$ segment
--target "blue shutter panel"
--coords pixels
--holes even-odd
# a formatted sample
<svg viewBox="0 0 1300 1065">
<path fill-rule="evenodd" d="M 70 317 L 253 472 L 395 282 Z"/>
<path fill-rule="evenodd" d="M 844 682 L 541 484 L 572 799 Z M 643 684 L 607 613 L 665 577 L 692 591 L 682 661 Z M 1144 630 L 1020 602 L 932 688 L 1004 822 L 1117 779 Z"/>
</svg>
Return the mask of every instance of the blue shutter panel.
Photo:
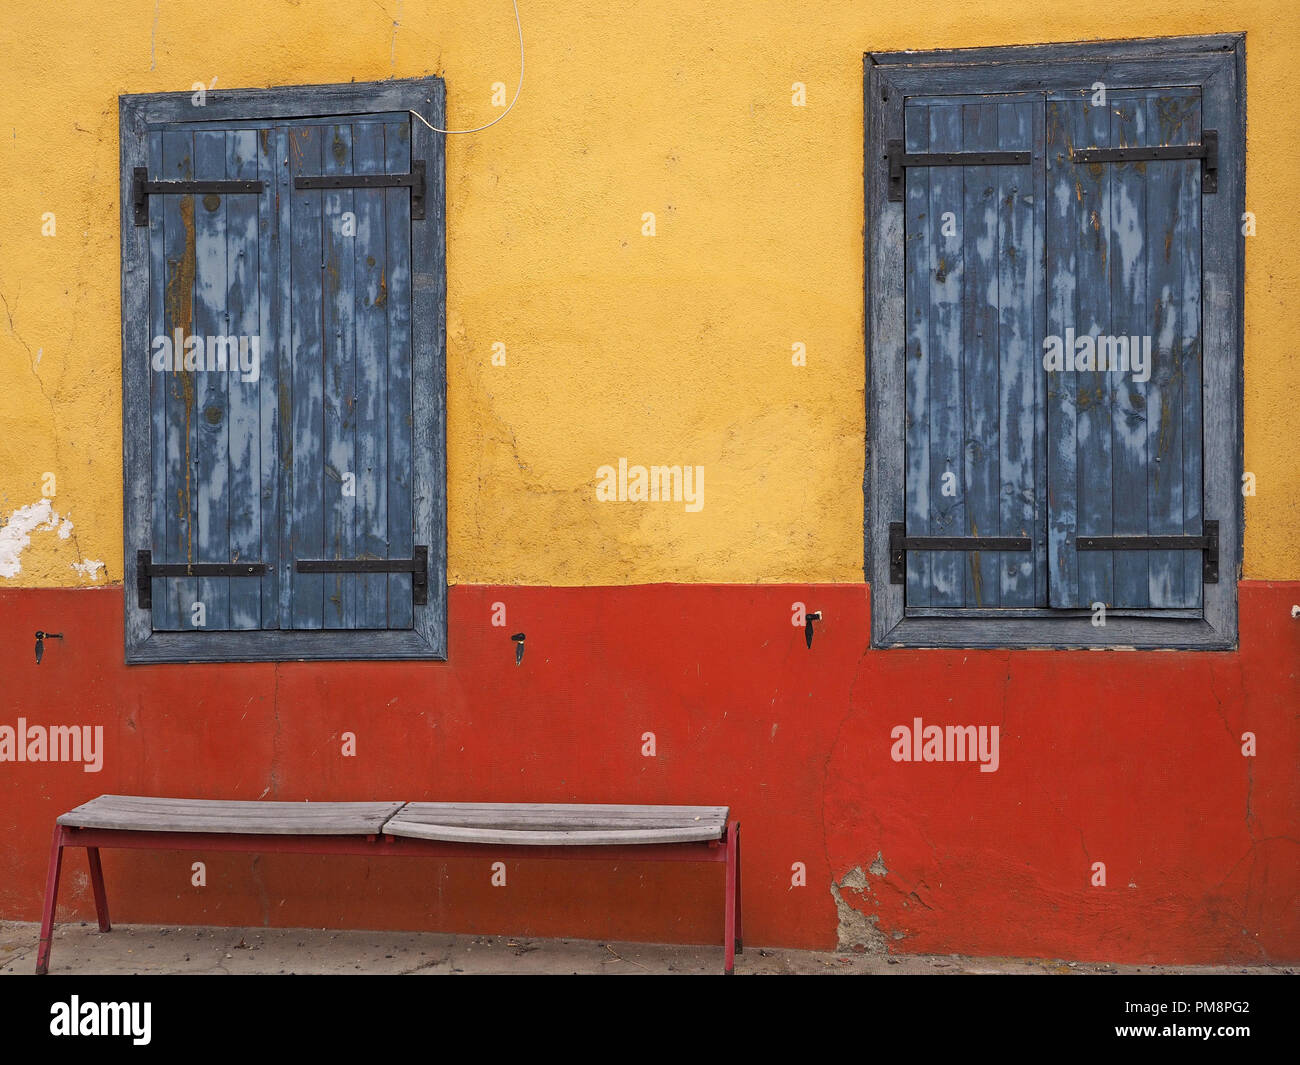
<svg viewBox="0 0 1300 1065">
<path fill-rule="evenodd" d="M 413 454 L 411 311 L 411 192 L 407 189 L 296 189 L 292 189 L 291 390 L 292 455 L 288 521 L 291 559 L 338 561 L 412 559 L 415 545 L 411 481 Z M 300 629 L 392 629 L 413 627 L 412 577 L 408 574 L 330 572 L 306 574 L 293 571 L 288 626 Z M 293 125 L 288 131 L 291 176 L 407 173 L 410 168 L 409 121 L 370 121 Z"/>
<path fill-rule="evenodd" d="M 1078 536 L 1202 534 L 1201 333 L 1201 176 L 1197 160 L 1074 163 L 1070 150 L 1085 147 L 1143 147 L 1200 142 L 1200 96 L 1194 89 L 1111 90 L 1105 106 L 1091 106 L 1091 91 L 1052 95 L 1047 107 L 1049 225 L 1047 231 L 1048 336 L 1126 338 L 1129 347 L 1150 345 L 1149 377 L 1105 368 L 1054 371 L 1048 374 L 1049 565 L 1052 607 L 1085 608 L 1098 601 L 1112 608 L 1198 608 L 1202 601 L 1201 554 L 1197 551 L 1077 551 Z"/>
<path fill-rule="evenodd" d="M 1043 380 L 1038 342 L 1041 325 L 1041 201 L 1036 173 L 1041 154 L 1027 165 L 909 167 L 906 172 L 905 213 L 906 322 L 905 511 L 908 536 L 1028 536 L 1034 548 L 1027 552 L 908 551 L 905 601 L 909 609 L 1030 607 L 1046 605 L 1046 577 L 1042 528 L 1042 428 Z M 910 153 L 1032 151 L 1042 143 L 1042 96 L 909 98 L 904 112 L 905 150 Z"/>
<path fill-rule="evenodd" d="M 152 562 L 166 564 L 267 562 L 265 577 L 154 577 L 152 584 L 152 625 L 155 630 L 224 630 L 274 627 L 276 618 L 263 607 L 274 598 L 276 541 L 267 537 L 266 507 L 274 513 L 274 493 L 262 492 L 275 458 L 263 448 L 268 388 L 274 393 L 274 316 L 267 297 L 265 260 L 272 255 L 272 232 L 261 221 L 273 192 L 254 194 L 159 194 L 151 197 L 149 212 L 149 350 L 138 357 L 150 359 Z M 267 160 L 258 150 L 255 130 L 206 125 L 199 131 L 180 125 L 149 133 L 149 175 L 162 180 L 212 180 L 264 177 Z M 196 336 L 203 344 L 199 367 L 184 370 L 185 346 L 180 349 L 181 368 L 153 368 L 154 338 L 165 337 L 173 347 L 178 331 L 183 341 Z M 258 340 L 257 375 L 230 370 L 239 363 L 240 337 Z M 225 352 L 228 369 L 220 370 L 215 357 Z"/>
</svg>

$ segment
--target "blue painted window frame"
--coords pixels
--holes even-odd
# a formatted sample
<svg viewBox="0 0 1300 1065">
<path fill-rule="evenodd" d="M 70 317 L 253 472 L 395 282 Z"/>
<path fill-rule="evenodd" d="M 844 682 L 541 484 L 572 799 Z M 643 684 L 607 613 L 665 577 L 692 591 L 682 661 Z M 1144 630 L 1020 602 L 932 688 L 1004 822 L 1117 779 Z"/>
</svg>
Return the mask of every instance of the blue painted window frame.
<svg viewBox="0 0 1300 1065">
<path fill-rule="evenodd" d="M 867 408 L 864 527 L 864 576 L 871 586 L 872 647 L 1235 649 L 1238 635 L 1237 598 L 1244 508 L 1240 488 L 1242 480 L 1244 241 L 1239 224 L 1245 208 L 1245 35 L 1221 35 L 871 54 L 864 55 L 865 296 Z M 904 520 L 904 204 L 888 201 L 888 140 L 903 138 L 903 105 L 908 96 L 948 96 L 1086 88 L 1099 81 L 1110 87 L 1198 86 L 1202 93 L 1202 127 L 1219 130 L 1219 189 L 1202 199 L 1203 385 L 1203 501 L 1205 517 L 1219 520 L 1219 581 L 1204 586 L 1204 603 L 1197 617 L 1184 611 L 1108 617 L 1104 627 L 1095 627 L 1089 615 L 1046 609 L 1012 617 L 997 611 L 962 617 L 908 617 L 903 586 L 889 582 L 889 523 Z"/>
<path fill-rule="evenodd" d="M 398 630 L 276 630 L 153 632 L 150 611 L 136 604 L 136 551 L 151 544 L 149 363 L 141 354 L 149 350 L 149 226 L 136 226 L 130 192 L 134 168 L 148 165 L 147 132 L 161 124 L 303 119 L 346 115 L 363 116 L 414 110 L 434 126 L 445 126 L 445 85 L 439 77 L 395 81 L 209 91 L 203 107 L 195 107 L 189 92 L 119 96 L 122 279 L 125 655 L 127 664 L 237 661 L 447 659 L 445 369 L 445 187 L 444 136 L 411 119 L 411 153 L 426 163 L 426 220 L 412 224 L 412 398 L 414 423 L 413 488 L 416 543 L 428 544 L 428 604 L 415 606 L 413 628 Z"/>
</svg>

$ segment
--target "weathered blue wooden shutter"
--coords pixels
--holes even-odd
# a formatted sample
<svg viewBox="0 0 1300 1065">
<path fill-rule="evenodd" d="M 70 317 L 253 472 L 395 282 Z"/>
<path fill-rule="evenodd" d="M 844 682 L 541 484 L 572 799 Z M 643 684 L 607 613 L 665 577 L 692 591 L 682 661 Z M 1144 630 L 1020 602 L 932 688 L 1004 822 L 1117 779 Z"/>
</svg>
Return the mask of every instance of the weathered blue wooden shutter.
<svg viewBox="0 0 1300 1065">
<path fill-rule="evenodd" d="M 273 305 L 277 236 L 273 220 L 275 152 L 258 130 L 192 122 L 150 132 L 148 178 L 168 182 L 265 180 L 268 193 L 181 193 L 159 190 L 149 198 L 149 305 L 150 371 L 152 533 L 148 563 L 168 569 L 252 564 L 266 567 L 262 576 L 156 575 L 144 582 L 155 630 L 276 628 L 275 567 L 279 521 L 277 492 L 275 316 Z"/>
<path fill-rule="evenodd" d="M 1071 157 L 1076 149 L 1198 144 L 1202 138 L 1198 90 L 1167 89 L 1108 91 L 1104 105 L 1093 105 L 1093 91 L 1052 94 L 1047 105 L 1047 176 L 1049 211 L 1047 230 L 1048 337 L 1060 338 L 1064 359 L 1077 352 L 1076 368 L 1049 369 L 1047 414 L 1050 602 L 1053 607 L 1198 608 L 1202 601 L 1202 553 L 1198 550 L 1079 550 L 1081 537 L 1202 535 L 1201 284 L 1201 164 L 1197 159 L 1078 162 Z M 1149 363 L 1135 370 L 1135 350 L 1140 361 L 1149 344 Z"/>
<path fill-rule="evenodd" d="M 412 361 L 412 188 L 400 187 L 297 188 L 295 178 L 410 174 L 410 119 L 392 115 L 365 120 L 327 119 L 243 127 L 188 122 L 150 133 L 150 181 L 261 180 L 258 193 L 154 191 L 149 219 L 151 337 L 196 339 L 201 348 L 187 365 L 184 350 L 151 376 L 152 532 L 149 566 L 165 568 L 149 582 L 153 629 L 410 629 L 416 600 L 412 571 L 366 571 L 367 563 L 418 563 L 423 548 L 414 535 Z M 260 576 L 211 575 L 212 568 L 239 562 L 266 567 Z M 240 373 L 238 360 L 256 345 L 256 373 Z M 335 572 L 303 572 L 303 562 L 336 567 Z"/>
<path fill-rule="evenodd" d="M 1030 153 L 1015 165 L 971 165 L 955 159 L 944 165 L 907 165 L 905 183 L 906 296 L 905 531 L 906 537 L 1029 538 L 1028 551 L 911 549 L 906 552 L 906 604 L 908 608 L 1024 608 L 1046 605 L 1042 448 L 1043 375 L 1037 342 L 1041 329 L 1041 194 L 1036 174 L 1041 173 L 1042 95 L 910 98 L 904 109 L 905 152 L 918 155 L 999 152 Z"/>
<path fill-rule="evenodd" d="M 397 629 L 413 625 L 413 578 L 410 572 L 367 572 L 347 566 L 365 562 L 414 561 L 421 546 L 414 543 L 411 288 L 412 190 L 402 187 L 298 188 L 296 179 L 410 173 L 410 119 L 307 122 L 286 127 L 291 194 L 290 356 L 288 397 L 287 514 L 282 551 L 283 626 L 298 629 Z M 302 572 L 303 562 L 338 564 L 333 572 Z"/>
</svg>

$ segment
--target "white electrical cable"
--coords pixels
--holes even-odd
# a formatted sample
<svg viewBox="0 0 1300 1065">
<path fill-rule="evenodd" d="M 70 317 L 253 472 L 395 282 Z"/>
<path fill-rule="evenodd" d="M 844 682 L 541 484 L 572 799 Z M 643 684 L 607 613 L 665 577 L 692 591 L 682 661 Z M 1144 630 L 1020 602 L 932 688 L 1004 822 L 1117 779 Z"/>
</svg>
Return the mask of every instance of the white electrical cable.
<svg viewBox="0 0 1300 1065">
<path fill-rule="evenodd" d="M 432 125 L 424 117 L 411 108 L 410 113 L 433 131 L 446 134 L 462 134 L 475 133 L 489 128 L 506 117 L 515 104 L 522 88 L 525 63 L 522 30 L 518 9 L 517 0 L 512 0 L 518 30 L 520 53 L 520 71 L 519 80 L 514 97 L 504 112 L 494 120 L 482 126 L 471 129 L 453 130 L 441 129 Z"/>
</svg>

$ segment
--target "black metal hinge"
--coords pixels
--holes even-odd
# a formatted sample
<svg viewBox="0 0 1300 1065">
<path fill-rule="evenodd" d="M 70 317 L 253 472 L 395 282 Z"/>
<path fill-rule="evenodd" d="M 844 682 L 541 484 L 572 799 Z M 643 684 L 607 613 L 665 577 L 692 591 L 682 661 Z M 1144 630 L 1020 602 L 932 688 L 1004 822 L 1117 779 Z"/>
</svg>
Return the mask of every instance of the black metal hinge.
<svg viewBox="0 0 1300 1065">
<path fill-rule="evenodd" d="M 1203 554 L 1203 583 L 1217 583 L 1219 578 L 1219 529 L 1217 521 L 1203 521 L 1203 535 L 1124 535 L 1076 536 L 1076 550 L 1081 551 L 1161 550 L 1201 550 Z"/>
<path fill-rule="evenodd" d="M 139 550 L 137 554 L 136 576 L 138 606 L 144 610 L 152 606 L 151 577 L 261 577 L 267 572 L 267 564 L 258 562 L 222 563 L 153 563 L 150 550 Z"/>
<path fill-rule="evenodd" d="M 1202 131 L 1200 144 L 1141 147 L 1094 148 L 1072 149 L 1071 160 L 1076 163 L 1099 162 L 1158 161 L 1200 159 L 1202 163 L 1202 193 L 1217 193 L 1218 145 L 1218 135 L 1216 130 L 1208 129 Z"/>
<path fill-rule="evenodd" d="M 889 526 L 890 584 L 904 584 L 906 580 L 906 552 L 911 551 L 1031 551 L 1030 537 L 961 536 L 906 536 L 904 522 L 892 522 Z"/>
<path fill-rule="evenodd" d="M 894 202 L 904 202 L 904 175 L 906 167 L 965 166 L 1012 165 L 1028 165 L 1031 160 L 1031 151 L 952 152 L 930 153 L 906 153 L 903 140 L 889 140 L 887 146 L 889 169 L 888 200 Z"/>
<path fill-rule="evenodd" d="M 411 160 L 411 172 L 403 174 L 352 174 L 299 176 L 295 177 L 294 187 L 301 190 L 354 188 L 373 189 L 409 187 L 411 191 L 410 210 L 412 221 L 425 219 L 425 199 L 426 191 L 425 164 L 423 160 Z"/>
<path fill-rule="evenodd" d="M 424 546 L 415 546 L 412 559 L 357 559 L 335 560 L 296 560 L 294 569 L 300 573 L 412 573 L 413 604 L 424 606 L 427 602 L 428 578 L 428 548 Z"/>
<path fill-rule="evenodd" d="M 168 181 L 148 179 L 146 167 L 135 167 L 133 171 L 132 196 L 134 211 L 134 222 L 136 226 L 145 226 L 149 223 L 148 196 L 160 194 L 201 194 L 262 193 L 265 184 L 260 180 L 182 180 Z"/>
</svg>

